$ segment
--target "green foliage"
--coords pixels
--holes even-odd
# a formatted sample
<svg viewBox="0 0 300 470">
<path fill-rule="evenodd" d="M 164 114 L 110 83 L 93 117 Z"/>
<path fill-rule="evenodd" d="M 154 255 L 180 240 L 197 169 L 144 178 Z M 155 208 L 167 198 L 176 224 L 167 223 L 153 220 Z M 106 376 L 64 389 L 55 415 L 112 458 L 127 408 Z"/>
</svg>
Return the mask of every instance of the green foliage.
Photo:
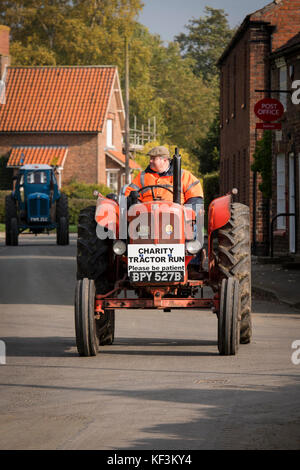
<svg viewBox="0 0 300 470">
<path fill-rule="evenodd" d="M 85 199 L 69 198 L 68 200 L 69 212 L 69 224 L 72 225 L 77 225 L 78 221 L 78 217 L 81 210 L 86 207 L 89 206 L 96 205 L 96 199 Z"/>
<path fill-rule="evenodd" d="M 72 181 L 68 184 L 63 186 L 62 190 L 69 198 L 76 199 L 92 199 L 94 191 L 96 190 L 105 196 L 113 191 L 106 186 L 102 184 L 89 184 L 83 183 L 76 181 Z"/>
<path fill-rule="evenodd" d="M 256 146 L 255 151 L 253 155 L 254 162 L 251 166 L 252 171 L 256 171 L 260 174 L 262 178 L 262 182 L 259 184 L 259 188 L 263 195 L 266 199 L 270 199 L 272 196 L 272 131 L 264 131 L 263 138 L 259 141 L 256 142 Z"/>
<path fill-rule="evenodd" d="M 6 195 L 12 194 L 11 193 L 11 191 L 0 190 L 0 223 L 5 223 L 5 199 Z"/>
<path fill-rule="evenodd" d="M 68 184 L 62 187 L 62 191 L 68 196 L 69 216 L 69 221 L 70 225 L 77 225 L 78 221 L 78 217 L 81 210 L 82 209 L 90 205 L 96 205 L 96 197 L 92 195 L 96 189 L 99 192 L 104 196 L 105 196 L 113 191 L 106 186 L 102 184 L 91 184 L 81 183 L 77 181 L 73 181 Z"/>
<path fill-rule="evenodd" d="M 95 64 L 118 65 L 122 62 L 124 35 L 130 36 L 135 28 L 135 18 L 142 7 L 141 0 L 75 0 L 71 2 L 67 0 L 0 0 L 0 23 L 11 26 L 12 46 L 14 65 L 91 65 Z"/>
<path fill-rule="evenodd" d="M 217 171 L 219 169 L 220 157 L 220 136 L 219 115 L 217 114 L 209 129 L 207 134 L 201 139 L 197 140 L 197 145 L 193 148 L 192 152 L 197 158 L 199 162 L 199 171 L 202 175 L 213 172 Z"/>
<path fill-rule="evenodd" d="M 203 179 L 204 200 L 205 214 L 205 226 L 207 229 L 208 219 L 208 211 L 209 205 L 213 199 L 214 199 L 219 196 L 219 180 L 220 176 L 219 172 L 216 171 L 205 175 Z"/>
<path fill-rule="evenodd" d="M 191 19 L 186 27 L 188 34 L 181 33 L 176 38 L 180 46 L 183 56 L 191 58 L 194 60 L 193 70 L 196 75 L 202 75 L 205 81 L 209 82 L 212 77 L 218 74 L 218 70 L 216 64 L 222 53 L 232 37 L 234 30 L 231 30 L 227 19 L 227 15 L 223 9 L 216 9 L 206 6 L 205 9 L 205 16 L 198 19 Z"/>
<path fill-rule="evenodd" d="M 161 100 L 162 110 L 167 131 L 162 138 L 170 144 L 176 143 L 177 146 L 189 150 L 195 146 L 197 139 L 204 137 L 206 131 L 212 120 L 218 105 L 216 89 L 214 86 L 206 86 L 201 77 L 197 77 L 192 71 L 192 60 L 180 58 L 179 46 L 175 43 L 169 43 L 168 48 L 162 48 L 158 51 L 153 61 L 155 68 L 153 75 L 153 82 L 157 91 L 157 95 Z"/>
</svg>

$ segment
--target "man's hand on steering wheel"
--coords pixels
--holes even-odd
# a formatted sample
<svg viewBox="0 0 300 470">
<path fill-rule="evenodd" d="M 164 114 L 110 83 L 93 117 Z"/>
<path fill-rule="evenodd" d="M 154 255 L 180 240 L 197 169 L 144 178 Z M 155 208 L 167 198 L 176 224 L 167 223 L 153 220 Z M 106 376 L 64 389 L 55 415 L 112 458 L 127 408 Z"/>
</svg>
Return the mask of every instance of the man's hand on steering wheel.
<svg viewBox="0 0 300 470">
<path fill-rule="evenodd" d="M 152 188 L 162 188 L 166 190 L 167 190 L 173 194 L 173 190 L 169 188 L 162 185 L 148 185 L 143 187 L 136 191 L 139 193 L 144 190 L 147 189 L 151 189 L 152 195 L 152 197 L 154 201 L 159 200 L 161 200 L 161 197 L 155 197 L 154 193 L 154 189 Z"/>
</svg>

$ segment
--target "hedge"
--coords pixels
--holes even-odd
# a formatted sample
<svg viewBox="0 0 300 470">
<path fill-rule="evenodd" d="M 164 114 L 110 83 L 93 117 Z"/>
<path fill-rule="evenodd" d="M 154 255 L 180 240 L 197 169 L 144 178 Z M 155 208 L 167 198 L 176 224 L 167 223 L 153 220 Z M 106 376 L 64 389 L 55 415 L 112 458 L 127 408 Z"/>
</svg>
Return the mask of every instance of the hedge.
<svg viewBox="0 0 300 470">
<path fill-rule="evenodd" d="M 5 190 L 0 190 L 0 223 L 5 223 L 5 196 L 11 193 L 11 191 Z"/>
<path fill-rule="evenodd" d="M 82 183 L 75 181 L 73 181 L 68 184 L 63 186 L 61 190 L 70 198 L 83 199 L 92 199 L 94 191 L 96 190 L 105 196 L 113 191 L 109 188 L 103 184 L 90 184 Z"/>
<path fill-rule="evenodd" d="M 88 206 L 95 205 L 96 205 L 96 199 L 82 199 L 70 198 L 68 199 L 69 211 L 69 224 L 72 225 L 77 225 L 78 221 L 78 217 L 81 209 L 82 209 Z"/>
</svg>

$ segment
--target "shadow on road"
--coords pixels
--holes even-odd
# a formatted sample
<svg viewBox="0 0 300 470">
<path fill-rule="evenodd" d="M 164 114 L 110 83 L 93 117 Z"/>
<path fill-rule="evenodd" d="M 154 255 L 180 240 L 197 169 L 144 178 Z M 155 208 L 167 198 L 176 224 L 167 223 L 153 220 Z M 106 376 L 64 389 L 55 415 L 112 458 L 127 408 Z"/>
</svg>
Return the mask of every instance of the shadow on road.
<svg viewBox="0 0 300 470">
<path fill-rule="evenodd" d="M 77 386 L 25 383 L 5 383 L 1 384 L 9 389 L 30 390 L 37 390 L 56 393 L 60 399 L 62 391 L 70 394 L 70 400 L 74 400 L 74 393 L 79 393 L 87 403 L 87 394 L 92 403 L 107 403 L 108 396 L 110 404 L 124 399 L 124 406 L 136 408 L 135 416 L 139 416 L 138 431 L 135 435 L 129 434 L 129 445 L 127 439 L 125 447 L 119 445 L 118 450 L 185 450 L 197 449 L 264 450 L 279 450 L 284 449 L 299 450 L 300 430 L 299 404 L 299 382 L 295 380 L 288 384 L 275 386 L 266 386 L 261 383 L 245 386 L 243 382 L 231 383 L 231 373 L 227 383 L 213 386 L 209 383 L 199 386 L 192 382 L 186 387 L 153 388 L 141 389 L 135 388 L 119 388 L 92 386 Z M 95 448 L 96 442 L 103 451 L 106 447 L 101 447 L 101 442 L 90 435 L 88 444 L 83 440 L 83 449 Z M 128 417 L 125 433 L 136 428 L 137 418 Z M 92 422 L 103 417 L 103 411 L 99 405 L 98 412 L 96 405 Z M 148 412 L 151 410 L 154 418 L 144 417 L 140 407 Z M 190 410 L 189 416 L 184 415 L 183 410 Z M 80 443 L 77 442 L 76 449 L 80 449 Z M 115 418 L 120 419 L 120 415 L 114 414 Z M 120 407 L 116 406 L 119 413 Z"/>
<path fill-rule="evenodd" d="M 0 339 L 6 343 L 6 356 L 9 357 L 73 357 L 78 356 L 77 350 L 73 349 L 76 347 L 75 338 L 53 337 L 30 338 L 11 337 L 3 338 Z"/>
<path fill-rule="evenodd" d="M 99 355 L 111 355 L 132 356 L 136 355 L 145 356 L 172 356 L 176 357 L 193 356 L 214 356 L 218 355 L 217 346 L 215 341 L 197 340 L 154 338 L 116 338 L 114 345 L 110 346 L 100 346 L 99 351 Z M 0 339 L 6 343 L 6 357 L 78 357 L 76 346 L 75 338 L 55 337 L 44 337 L 38 338 L 26 337 L 9 337 Z M 216 351 L 210 352 L 206 351 L 184 350 L 185 351 L 176 348 L 188 346 L 193 347 L 216 346 Z M 144 349 L 131 349 L 138 346 Z M 154 347 L 159 349 L 150 349 Z M 171 350 L 166 348 L 173 348 Z"/>
</svg>

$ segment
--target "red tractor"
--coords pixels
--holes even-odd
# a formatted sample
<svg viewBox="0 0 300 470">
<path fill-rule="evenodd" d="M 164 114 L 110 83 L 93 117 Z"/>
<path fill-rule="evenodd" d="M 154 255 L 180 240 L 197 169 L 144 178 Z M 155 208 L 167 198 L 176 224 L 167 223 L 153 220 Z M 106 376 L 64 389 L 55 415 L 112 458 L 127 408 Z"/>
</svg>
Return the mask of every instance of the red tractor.
<svg viewBox="0 0 300 470">
<path fill-rule="evenodd" d="M 105 197 L 98 195 L 97 205 L 85 208 L 80 213 L 78 225 L 77 264 L 77 280 L 75 298 L 75 324 L 77 349 L 80 356 L 95 356 L 101 346 L 114 343 L 115 309 L 157 309 L 165 311 L 176 309 L 212 309 L 218 320 L 218 350 L 221 355 L 233 355 L 237 353 L 239 343 L 249 343 L 252 335 L 251 310 L 251 269 L 249 208 L 242 204 L 232 202 L 232 193 L 211 201 L 208 214 L 208 260 L 204 246 L 204 211 L 202 206 L 188 207 L 181 205 L 181 159 L 176 149 L 173 161 L 174 168 L 173 189 L 173 201 L 164 201 L 155 197 L 155 187 L 148 188 L 153 193 L 153 201 L 141 204 L 139 200 L 139 191 L 131 193 L 130 197 L 109 195 Z M 212 292 L 210 298 L 203 298 L 203 287 L 210 287 Z M 135 291 L 135 298 L 127 293 Z"/>
</svg>

